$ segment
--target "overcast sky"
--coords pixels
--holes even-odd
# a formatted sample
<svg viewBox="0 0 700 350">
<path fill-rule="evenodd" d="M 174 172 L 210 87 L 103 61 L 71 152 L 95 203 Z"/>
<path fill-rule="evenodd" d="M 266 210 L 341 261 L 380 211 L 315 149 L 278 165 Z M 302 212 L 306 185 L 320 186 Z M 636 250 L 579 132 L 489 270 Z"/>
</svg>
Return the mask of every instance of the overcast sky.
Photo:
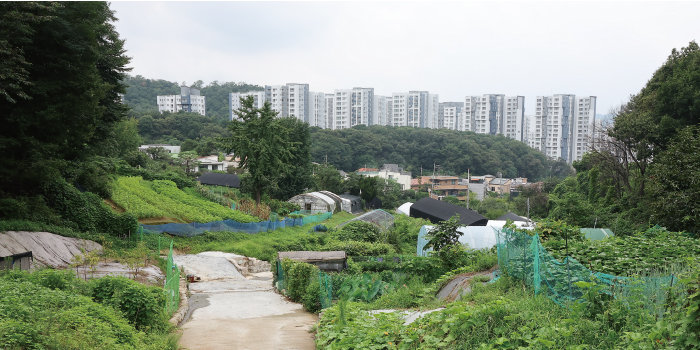
<svg viewBox="0 0 700 350">
<path fill-rule="evenodd" d="M 226 82 L 230 81 L 260 84 L 309 83 L 311 91 L 330 92 L 351 87 L 374 87 L 376 96 L 411 90 L 426 90 L 440 95 L 440 101 L 463 101 L 464 96 L 491 93 L 526 96 L 526 112 L 532 115 L 535 96 L 562 93 L 598 96 L 597 113 L 603 114 L 625 102 L 631 94 L 637 93 L 674 48 L 686 46 L 690 40 L 700 40 L 700 2 L 590 2 L 391 2 L 113 2 L 111 6 L 119 20 L 115 25 L 125 43 L 134 73 L 149 78 L 191 83 L 197 80 Z"/>
</svg>

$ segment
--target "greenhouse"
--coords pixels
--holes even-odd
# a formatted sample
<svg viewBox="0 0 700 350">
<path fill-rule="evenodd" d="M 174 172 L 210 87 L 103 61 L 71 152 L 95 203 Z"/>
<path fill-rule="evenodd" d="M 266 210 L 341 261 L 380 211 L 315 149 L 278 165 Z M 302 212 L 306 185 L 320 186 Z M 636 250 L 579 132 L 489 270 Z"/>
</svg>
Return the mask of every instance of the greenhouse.
<svg viewBox="0 0 700 350">
<path fill-rule="evenodd" d="M 295 196 L 288 200 L 288 202 L 299 205 L 302 210 L 308 213 L 313 214 L 327 212 L 337 212 L 340 208 L 340 201 L 336 202 L 334 198 L 324 193 L 318 192 L 309 192 L 311 193 L 306 193 Z"/>
<path fill-rule="evenodd" d="M 386 211 L 379 209 L 378 209 L 368 212 L 350 220 L 339 225 L 338 228 L 342 227 L 349 223 L 356 221 L 362 221 L 371 223 L 377 225 L 380 229 L 384 230 L 388 230 L 394 223 L 394 217 Z"/>
</svg>

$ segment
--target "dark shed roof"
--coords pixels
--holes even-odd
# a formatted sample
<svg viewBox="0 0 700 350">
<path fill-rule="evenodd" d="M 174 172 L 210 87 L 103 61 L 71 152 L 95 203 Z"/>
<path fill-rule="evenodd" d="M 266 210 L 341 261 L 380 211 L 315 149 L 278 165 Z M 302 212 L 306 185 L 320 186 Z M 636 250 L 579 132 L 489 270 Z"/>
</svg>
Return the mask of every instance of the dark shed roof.
<svg viewBox="0 0 700 350">
<path fill-rule="evenodd" d="M 198 181 L 202 184 L 209 185 L 214 185 L 232 187 L 236 188 L 240 187 L 240 180 L 237 174 L 225 174 L 219 173 L 207 172 L 198 177 Z"/>
<path fill-rule="evenodd" d="M 314 262 L 327 261 L 344 260 L 347 258 L 346 251 L 288 251 L 286 252 L 278 252 L 278 259 L 288 258 L 292 260 L 306 262 Z"/>
<path fill-rule="evenodd" d="M 436 224 L 440 221 L 444 221 L 449 219 L 454 215 L 459 214 L 461 224 L 467 226 L 486 226 L 488 221 L 485 217 L 472 210 L 443 201 L 436 200 L 431 198 L 423 198 L 412 205 L 410 209 L 410 216 L 413 217 L 424 218 Z"/>
<path fill-rule="evenodd" d="M 503 215 L 496 219 L 497 220 L 503 220 L 508 221 L 506 220 L 517 221 L 521 221 L 525 222 L 528 221 L 527 218 L 522 217 L 517 215 L 512 212 L 508 212 L 508 213 Z"/>
</svg>

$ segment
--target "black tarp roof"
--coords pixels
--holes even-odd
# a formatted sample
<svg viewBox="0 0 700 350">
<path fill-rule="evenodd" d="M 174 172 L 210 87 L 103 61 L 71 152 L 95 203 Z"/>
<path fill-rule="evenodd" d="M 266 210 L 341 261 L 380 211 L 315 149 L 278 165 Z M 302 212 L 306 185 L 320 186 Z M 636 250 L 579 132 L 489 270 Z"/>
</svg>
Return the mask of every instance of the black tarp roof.
<svg viewBox="0 0 700 350">
<path fill-rule="evenodd" d="M 506 220 L 517 221 L 521 221 L 525 222 L 528 221 L 527 218 L 526 218 L 519 216 L 512 212 L 508 212 L 508 213 L 503 215 L 496 219 L 497 220 L 503 220 L 508 221 Z"/>
<path fill-rule="evenodd" d="M 208 172 L 199 176 L 197 180 L 202 184 L 207 185 L 216 185 L 221 186 L 232 187 L 236 188 L 240 187 L 240 180 L 237 174 L 226 174 L 220 173 Z"/>
<path fill-rule="evenodd" d="M 458 213 L 460 217 L 460 223 L 465 226 L 486 226 L 488 221 L 485 217 L 472 210 L 443 201 L 436 200 L 431 198 L 423 198 L 413 204 L 410 209 L 410 216 L 413 217 L 424 218 L 436 224 L 440 221 L 444 221 L 449 219 Z"/>
</svg>

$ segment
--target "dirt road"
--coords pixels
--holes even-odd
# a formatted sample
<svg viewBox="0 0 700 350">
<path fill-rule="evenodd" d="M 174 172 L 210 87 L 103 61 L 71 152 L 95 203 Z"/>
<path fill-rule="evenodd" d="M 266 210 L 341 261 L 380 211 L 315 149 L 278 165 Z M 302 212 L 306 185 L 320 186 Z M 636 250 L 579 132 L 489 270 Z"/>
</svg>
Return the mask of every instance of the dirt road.
<svg viewBox="0 0 700 350">
<path fill-rule="evenodd" d="M 183 332 L 179 345 L 191 350 L 202 349 L 315 349 L 313 335 L 308 331 L 318 320 L 317 316 L 304 311 L 301 305 L 287 301 L 284 297 L 274 292 L 272 286 L 272 276 L 270 272 L 259 273 L 244 277 L 230 261 L 236 255 L 218 252 L 206 252 L 195 255 L 184 255 L 174 257 L 176 265 L 185 267 L 186 273 L 191 273 L 201 277 L 202 281 L 190 284 L 191 297 L 189 301 L 190 309 L 181 326 Z"/>
</svg>

